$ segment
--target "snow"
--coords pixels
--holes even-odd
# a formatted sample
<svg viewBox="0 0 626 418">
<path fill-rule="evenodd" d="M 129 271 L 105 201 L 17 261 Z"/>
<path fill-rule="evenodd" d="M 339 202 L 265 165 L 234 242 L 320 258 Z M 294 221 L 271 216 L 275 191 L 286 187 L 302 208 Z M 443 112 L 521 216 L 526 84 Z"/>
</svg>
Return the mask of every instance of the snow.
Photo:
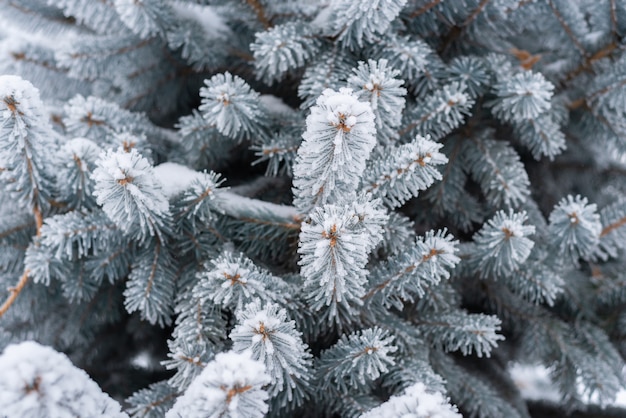
<svg viewBox="0 0 626 418">
<path fill-rule="evenodd" d="M 208 39 L 224 39 L 231 36 L 232 32 L 220 15 L 216 13 L 214 8 L 210 6 L 204 6 L 187 2 L 179 2 L 175 1 L 170 4 L 175 14 L 177 14 L 179 18 L 196 21 L 202 28 Z"/>
<path fill-rule="evenodd" d="M 169 212 L 169 205 L 162 192 L 160 183 L 154 180 L 153 168 L 146 158 L 142 157 L 136 149 L 126 152 L 121 148 L 116 151 L 109 150 L 97 161 L 97 167 L 93 173 L 93 177 L 97 184 L 94 194 L 97 198 L 98 204 L 105 205 L 105 210 L 109 215 L 106 205 L 111 204 L 110 199 L 118 188 L 123 188 L 133 197 L 137 204 L 145 207 L 157 214 L 165 214 Z M 113 205 L 112 210 L 118 210 L 117 206 Z"/>
<path fill-rule="evenodd" d="M 266 401 L 268 397 L 267 392 L 261 388 L 270 382 L 270 378 L 265 372 L 265 366 L 260 362 L 251 359 L 249 352 L 240 353 L 226 352 L 217 355 L 194 380 L 183 395 L 178 398 L 173 408 L 166 414 L 166 418 L 184 417 L 189 418 L 198 418 L 224 416 L 254 418 L 261 417 L 269 410 Z"/>
<path fill-rule="evenodd" d="M 462 260 L 456 254 L 458 250 L 456 246 L 458 242 L 445 229 L 436 231 L 428 231 L 424 237 L 419 237 L 416 243 L 416 248 L 420 249 L 422 256 L 421 258 L 422 262 L 431 264 L 431 269 L 435 269 L 440 274 L 447 279 L 449 277 L 449 273 L 446 268 L 453 268 Z M 433 275 L 436 275 L 433 270 Z"/>
<path fill-rule="evenodd" d="M 370 115 L 373 121 L 373 115 L 369 104 L 359 101 L 356 95 L 354 95 L 352 89 L 342 87 L 338 93 L 330 89 L 326 89 L 318 99 L 316 104 L 321 108 L 322 112 L 326 112 L 326 118 L 327 122 L 336 128 L 340 128 L 349 132 L 358 122 L 367 123 L 367 119 L 359 117 L 370 110 L 370 112 L 366 117 Z"/>
<path fill-rule="evenodd" d="M 256 300 L 247 306 L 244 312 L 238 315 L 239 324 L 231 332 L 230 337 L 235 343 L 233 348 L 236 352 L 249 347 L 256 353 L 259 352 L 263 353 L 267 356 L 273 356 L 275 351 L 274 341 L 278 341 L 279 343 L 291 348 L 296 347 L 297 342 L 294 337 L 281 331 L 280 327 L 286 319 L 286 311 L 283 309 L 279 309 L 277 305 L 270 303 L 263 309 L 259 300 Z M 262 345 L 263 349 L 258 348 Z"/>
<path fill-rule="evenodd" d="M 509 372 L 514 382 L 520 391 L 523 398 L 530 400 L 538 400 L 556 403 L 560 402 L 561 397 L 557 388 L 550 378 L 549 370 L 544 365 L 538 365 L 514 363 L 509 368 Z M 612 406 L 617 407 L 626 407 L 626 388 L 622 388 L 618 393 Z M 593 399 L 587 399 L 589 404 L 594 404 Z M 580 393 L 584 393 L 584 388 L 579 388 Z"/>
<path fill-rule="evenodd" d="M 345 192 L 339 191 L 337 185 L 341 185 L 343 190 L 356 190 L 361 176 L 366 166 L 366 161 L 376 143 L 375 116 L 368 102 L 360 102 L 351 88 L 341 88 L 338 92 L 327 88 L 317 100 L 306 120 L 307 129 L 303 135 L 303 141 L 298 150 L 298 159 L 294 167 L 294 185 L 296 189 L 296 205 L 308 211 L 311 206 L 322 204 L 331 201 L 348 201 Z"/>
<path fill-rule="evenodd" d="M 72 167 L 78 163 L 74 158 L 77 157 L 79 161 L 81 171 L 87 172 L 89 168 L 86 162 L 92 163 L 96 160 L 102 151 L 102 150 L 95 142 L 83 137 L 76 137 L 65 143 L 62 148 L 61 153 L 64 158 L 67 167 Z"/>
<path fill-rule="evenodd" d="M 13 98 L 15 105 L 22 112 L 31 117 L 39 117 L 44 107 L 39 95 L 39 90 L 32 85 L 29 81 L 25 80 L 18 76 L 12 75 L 2 75 L 0 78 L 0 99 L 3 108 L 1 114 L 2 119 L 10 119 L 14 113 L 7 102 L 8 99 Z"/>
<path fill-rule="evenodd" d="M 251 210 L 257 209 L 269 213 L 273 216 L 293 221 L 299 218 L 299 214 L 294 207 L 275 204 L 258 200 L 252 199 L 229 192 L 224 187 L 220 191 L 220 205 L 224 210 L 228 214 L 235 217 L 239 216 L 246 217 L 251 216 Z M 153 168 L 156 179 L 161 183 L 163 191 L 167 198 L 170 199 L 181 193 L 190 187 L 192 183 L 204 174 L 180 164 L 167 162 Z"/>
<path fill-rule="evenodd" d="M 220 195 L 223 199 L 222 206 L 226 212 L 234 216 L 239 215 L 243 217 L 250 216 L 250 208 L 256 208 L 270 212 L 274 216 L 280 218 L 287 219 L 291 221 L 298 219 L 300 215 L 294 207 L 275 204 L 252 199 L 234 194 L 229 192 L 224 192 Z"/>
<path fill-rule="evenodd" d="M 283 115 L 290 115 L 296 113 L 294 109 L 290 107 L 286 104 L 280 98 L 273 95 L 268 94 L 264 94 L 259 96 L 259 100 L 263 106 L 270 114 L 278 116 Z"/>
<path fill-rule="evenodd" d="M 441 393 L 429 391 L 424 384 L 420 382 L 409 387 L 400 395 L 393 396 L 386 402 L 360 416 L 360 418 L 386 418 L 391 417 L 414 418 L 462 418 L 455 407 L 449 404 Z"/>
<path fill-rule="evenodd" d="M 155 178 L 161 183 L 163 194 L 169 199 L 179 194 L 190 187 L 194 180 L 199 179 L 202 173 L 193 170 L 183 165 L 169 162 L 166 162 L 154 167 L 153 171 Z"/>
<path fill-rule="evenodd" d="M 5 43 L 7 48 L 17 47 L 19 50 L 22 46 L 30 44 L 39 46 L 47 49 L 56 50 L 62 49 L 71 44 L 78 37 L 87 34 L 87 29 L 80 28 L 78 25 L 74 25 L 71 30 L 66 30 L 56 31 L 57 28 L 46 27 L 46 25 L 28 25 L 28 30 L 24 29 L 18 20 L 9 19 L 0 15 L 0 28 L 2 28 L 2 32 L 0 32 L 0 39 L 5 35 L 7 37 L 1 40 Z"/>
<path fill-rule="evenodd" d="M 614 405 L 614 406 L 618 407 L 622 407 L 626 408 L 626 387 L 618 392 Z"/>
<path fill-rule="evenodd" d="M 0 382 L 0 409 L 2 416 L 13 417 L 41 417 L 74 418 L 102 416 L 113 418 L 129 417 L 121 411 L 121 406 L 102 391 L 83 370 L 76 368 L 64 354 L 32 341 L 9 345 L 0 357 L 0 368 L 2 375 Z"/>
<path fill-rule="evenodd" d="M 131 364 L 135 367 L 141 369 L 147 370 L 151 370 L 153 362 L 150 353 L 147 351 L 142 351 L 135 356 L 131 360 Z"/>
<path fill-rule="evenodd" d="M 515 363 L 508 369 L 513 381 L 520 391 L 523 398 L 531 400 L 544 400 L 552 402 L 559 402 L 560 398 L 559 392 L 550 379 L 548 369 L 539 365 L 526 365 Z"/>
</svg>

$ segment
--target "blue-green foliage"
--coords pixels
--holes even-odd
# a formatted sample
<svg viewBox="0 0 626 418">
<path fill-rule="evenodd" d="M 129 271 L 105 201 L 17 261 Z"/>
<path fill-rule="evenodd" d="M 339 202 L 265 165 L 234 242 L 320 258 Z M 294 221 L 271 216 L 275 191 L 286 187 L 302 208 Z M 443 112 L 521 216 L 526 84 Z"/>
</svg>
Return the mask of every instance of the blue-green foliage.
<svg viewBox="0 0 626 418">
<path fill-rule="evenodd" d="M 464 417 L 531 417 L 533 412 L 507 367 L 516 362 L 541 363 L 561 397 L 559 407 L 570 412 L 592 401 L 608 406 L 625 383 L 623 373 L 626 352 L 626 86 L 626 0 L 454 0 L 288 1 L 166 0 L 0 0 L 0 289 L 0 347 L 31 338 L 64 351 L 117 399 L 127 398 L 127 412 L 134 417 L 271 416 L 359 417 L 391 414 L 455 416 L 454 404 Z M 57 402 L 39 393 L 41 405 Z M 17 382 L 9 391 L 28 394 Z"/>
<path fill-rule="evenodd" d="M 249 138 L 252 132 L 261 133 L 263 126 L 263 114 L 258 103 L 258 93 L 251 90 L 244 80 L 227 72 L 223 74 L 218 74 L 205 82 L 206 86 L 200 89 L 200 94 L 203 99 L 199 109 L 202 113 L 205 120 L 211 125 L 216 127 L 219 132 L 228 137 L 240 139 L 244 137 Z"/>
</svg>

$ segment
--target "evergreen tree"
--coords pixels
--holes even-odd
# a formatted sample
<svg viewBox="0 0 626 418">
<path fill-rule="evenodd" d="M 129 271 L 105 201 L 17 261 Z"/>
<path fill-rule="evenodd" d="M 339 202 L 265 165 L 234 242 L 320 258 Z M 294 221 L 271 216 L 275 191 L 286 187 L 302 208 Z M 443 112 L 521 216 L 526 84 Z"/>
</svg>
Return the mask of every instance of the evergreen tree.
<svg viewBox="0 0 626 418">
<path fill-rule="evenodd" d="M 543 364 L 560 395 L 552 411 L 585 413 L 588 403 L 609 406 L 626 383 L 626 54 L 626 0 L 109 0 L 0 0 L 0 350 L 0 417 L 130 416 L 135 417 L 539 417 L 545 407 L 522 396 L 508 369 L 512 363 Z"/>
</svg>

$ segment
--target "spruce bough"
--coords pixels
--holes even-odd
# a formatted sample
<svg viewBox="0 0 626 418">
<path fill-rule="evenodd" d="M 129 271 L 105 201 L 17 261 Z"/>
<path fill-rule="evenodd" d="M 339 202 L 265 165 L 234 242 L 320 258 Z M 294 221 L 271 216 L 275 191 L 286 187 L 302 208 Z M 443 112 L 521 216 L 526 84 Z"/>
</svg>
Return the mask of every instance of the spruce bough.
<svg viewBox="0 0 626 418">
<path fill-rule="evenodd" d="M 585 414 L 589 403 L 609 407 L 625 384 L 626 332 L 626 137 L 625 64 L 626 0 L 450 1 L 415 0 L 327 1 L 222 0 L 0 1 L 0 283 L 3 290 L 0 315 L 0 415 L 11 417 L 264 417 L 395 417 L 536 417 L 547 407 L 524 397 L 509 371 L 512 364 L 539 364 L 547 369 L 560 398 L 552 410 Z"/>
</svg>

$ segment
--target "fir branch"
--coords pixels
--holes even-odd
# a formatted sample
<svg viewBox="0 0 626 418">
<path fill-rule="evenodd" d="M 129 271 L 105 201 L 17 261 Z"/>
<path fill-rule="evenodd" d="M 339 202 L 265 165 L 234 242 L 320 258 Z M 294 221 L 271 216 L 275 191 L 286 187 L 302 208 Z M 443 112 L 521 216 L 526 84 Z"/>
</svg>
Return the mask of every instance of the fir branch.
<svg viewBox="0 0 626 418">
<path fill-rule="evenodd" d="M 584 72 L 593 72 L 593 65 L 595 62 L 607 57 L 614 53 L 618 48 L 619 44 L 615 41 L 613 41 L 589 57 L 586 57 L 582 63 L 577 67 L 567 73 L 564 77 L 566 81 L 570 81 L 579 75 Z M 613 2 L 616 0 L 610 0 Z"/>
<path fill-rule="evenodd" d="M 552 12 L 559 23 L 576 48 L 577 48 L 583 57 L 587 57 L 588 53 L 580 42 L 576 37 L 574 33 L 561 14 L 561 13 L 555 5 L 553 0 L 546 0 Z"/>
<path fill-rule="evenodd" d="M 0 88 L 3 102 L 7 111 L 1 115 L 2 129 L 10 129 L 2 149 L 2 157 L 4 161 L 10 168 L 10 174 L 17 177 L 15 183 L 10 187 L 17 187 L 18 198 L 27 199 L 34 217 L 36 229 L 36 237 L 40 236 L 43 223 L 42 205 L 47 201 L 48 193 L 44 189 L 50 186 L 50 179 L 46 174 L 46 167 L 44 163 L 44 158 L 36 146 L 46 147 L 51 145 L 49 125 L 42 117 L 40 112 L 43 107 L 39 97 L 39 91 L 31 84 L 15 76 L 2 76 L 0 80 Z M 26 285 L 29 279 L 30 269 L 25 269 L 16 286 L 9 289 L 10 294 L 0 308 L 0 318 L 10 308 Z"/>
<path fill-rule="evenodd" d="M 130 44 L 113 50 L 107 51 L 107 55 L 120 55 L 137 50 L 150 45 L 151 44 L 157 42 L 156 38 L 148 38 L 136 43 L 128 43 Z M 74 59 L 81 59 L 90 58 L 103 55 L 101 50 L 97 50 L 92 52 L 76 52 L 69 55 L 69 58 Z"/>
<path fill-rule="evenodd" d="M 590 103 L 595 100 L 617 89 L 626 85 L 626 77 L 620 79 L 588 94 L 581 100 L 585 101 L 582 103 Z M 574 108 L 579 107 L 578 101 L 573 101 L 570 108 Z"/>
<path fill-rule="evenodd" d="M 443 1 L 441 0 L 431 0 L 430 2 L 425 4 L 421 7 L 410 14 L 409 17 L 410 19 L 414 19 L 422 15 L 427 12 L 431 9 L 435 7 Z"/>
<path fill-rule="evenodd" d="M 478 16 L 479 14 L 483 12 L 490 0 L 481 0 L 481 1 L 478 5 L 463 22 L 461 26 L 465 27 L 472 23 Z"/>
<path fill-rule="evenodd" d="M 250 220 L 255 219 L 255 222 L 260 223 L 268 222 L 270 224 L 276 224 L 276 218 L 284 220 L 279 223 L 283 226 L 290 229 L 297 229 L 302 221 L 302 215 L 295 207 L 282 205 L 255 199 L 248 198 L 228 191 L 223 191 L 220 195 L 220 208 L 228 215 L 235 218 Z"/>
<path fill-rule="evenodd" d="M 32 57 L 28 56 L 23 52 L 12 52 L 11 57 L 17 62 L 23 62 L 36 65 L 46 69 L 52 71 L 62 74 L 67 74 L 68 70 L 53 65 L 53 63 L 46 59 L 38 59 L 38 57 Z"/>
<path fill-rule="evenodd" d="M 133 413 L 133 416 L 148 417 L 153 416 L 149 414 L 151 414 L 154 410 L 158 410 L 162 405 L 166 404 L 173 403 L 177 397 L 181 395 L 181 392 L 175 391 L 170 392 L 172 393 L 167 393 L 157 399 L 151 400 L 148 404 L 144 405 L 140 404 L 131 408 L 129 412 Z M 144 394 L 138 393 L 132 397 L 127 400 L 131 404 L 135 403 L 139 403 L 139 396 Z M 161 412 L 166 412 L 164 411 L 158 411 Z M 170 409 L 169 407 L 166 409 Z"/>
<path fill-rule="evenodd" d="M 626 225 L 626 217 L 624 217 L 610 224 L 605 226 L 602 230 L 599 236 L 601 238 L 609 234 L 615 230 L 625 225 Z"/>
<path fill-rule="evenodd" d="M 266 30 L 272 27 L 272 25 L 267 17 L 263 6 L 259 0 L 245 0 L 248 5 L 252 8 L 258 20 L 263 26 Z"/>
<path fill-rule="evenodd" d="M 33 221 L 28 222 L 17 225 L 6 230 L 0 232 L 0 240 L 6 238 L 15 233 L 26 230 L 31 228 L 37 224 L 37 221 L 33 220 Z"/>
</svg>

